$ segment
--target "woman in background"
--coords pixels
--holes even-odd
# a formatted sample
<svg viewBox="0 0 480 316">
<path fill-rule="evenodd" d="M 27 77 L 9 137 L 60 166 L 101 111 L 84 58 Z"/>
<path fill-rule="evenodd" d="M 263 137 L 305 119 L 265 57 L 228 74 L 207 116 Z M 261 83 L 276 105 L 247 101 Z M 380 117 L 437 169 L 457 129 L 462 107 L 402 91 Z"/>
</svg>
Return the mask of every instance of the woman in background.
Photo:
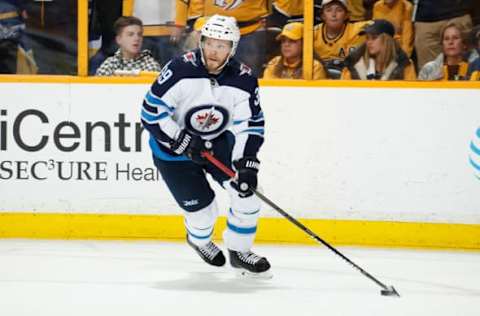
<svg viewBox="0 0 480 316">
<path fill-rule="evenodd" d="M 263 79 L 303 79 L 303 24 L 298 22 L 294 22 L 285 25 L 281 33 L 278 35 L 277 40 L 281 41 L 281 55 L 273 58 L 268 64 L 264 72 Z M 313 80 L 326 79 L 326 74 L 322 64 L 318 61 L 314 59 Z"/>
<path fill-rule="evenodd" d="M 394 39 L 395 31 L 393 24 L 386 20 L 379 19 L 374 21 L 364 29 L 361 33 L 366 35 L 366 42 L 346 58 L 345 63 L 345 68 L 343 69 L 341 79 L 348 80 L 352 79 L 361 80 L 416 80 L 416 75 L 414 67 L 412 62 L 401 48 L 398 42 Z"/>
<path fill-rule="evenodd" d="M 460 26 L 453 22 L 446 25 L 446 26 L 441 33 L 442 53 L 439 54 L 436 59 L 425 64 L 420 71 L 418 79 L 421 80 L 439 80 L 443 81 L 454 80 L 467 80 L 468 63 L 465 59 L 464 55 L 467 47 L 464 33 Z"/>
</svg>

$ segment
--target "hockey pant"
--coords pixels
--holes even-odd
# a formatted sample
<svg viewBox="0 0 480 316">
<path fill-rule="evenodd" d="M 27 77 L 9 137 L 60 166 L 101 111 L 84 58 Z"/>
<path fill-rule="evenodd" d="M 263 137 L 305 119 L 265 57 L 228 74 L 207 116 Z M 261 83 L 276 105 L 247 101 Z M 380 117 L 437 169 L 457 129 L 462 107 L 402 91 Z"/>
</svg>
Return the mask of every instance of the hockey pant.
<svg viewBox="0 0 480 316">
<path fill-rule="evenodd" d="M 255 195 L 243 198 L 238 193 L 230 184 L 229 178 L 215 167 L 209 164 L 201 166 L 190 161 L 168 161 L 154 157 L 154 162 L 175 199 L 177 203 L 184 211 L 185 225 L 190 241 L 199 246 L 205 245 L 211 240 L 215 223 L 218 216 L 218 209 L 214 193 L 207 179 L 207 172 L 227 190 L 230 198 L 230 207 L 227 212 L 227 226 L 223 234 L 226 248 L 237 251 L 246 251 L 251 249 L 255 237 L 261 202 Z M 216 157 L 229 166 L 231 158 L 229 149 L 222 151 L 217 151 Z"/>
</svg>

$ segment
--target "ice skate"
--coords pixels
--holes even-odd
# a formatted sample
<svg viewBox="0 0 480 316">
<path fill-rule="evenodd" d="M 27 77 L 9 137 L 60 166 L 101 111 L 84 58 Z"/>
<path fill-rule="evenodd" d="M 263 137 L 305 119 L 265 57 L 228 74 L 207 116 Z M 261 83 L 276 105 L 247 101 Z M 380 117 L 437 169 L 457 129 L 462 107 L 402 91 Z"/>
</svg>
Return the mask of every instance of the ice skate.
<svg viewBox="0 0 480 316">
<path fill-rule="evenodd" d="M 231 250 L 227 250 L 229 251 L 230 264 L 236 271 L 239 276 L 251 278 L 268 279 L 272 278 L 273 276 L 269 270 L 271 266 L 267 259 L 265 257 L 261 257 L 250 251 L 244 252 L 240 252 Z"/>
<path fill-rule="evenodd" d="M 192 243 L 189 239 L 187 234 L 187 242 L 199 255 L 204 261 L 211 265 L 216 266 L 221 266 L 225 265 L 226 259 L 223 253 L 214 243 L 210 241 L 210 242 L 203 246 L 198 246 Z"/>
</svg>

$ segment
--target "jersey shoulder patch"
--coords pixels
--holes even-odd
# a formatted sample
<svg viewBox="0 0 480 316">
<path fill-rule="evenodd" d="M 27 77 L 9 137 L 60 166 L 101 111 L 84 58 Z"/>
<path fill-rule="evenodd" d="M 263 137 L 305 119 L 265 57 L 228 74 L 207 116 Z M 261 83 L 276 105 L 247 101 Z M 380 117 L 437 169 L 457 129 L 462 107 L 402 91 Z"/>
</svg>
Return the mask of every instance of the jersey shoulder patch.
<svg viewBox="0 0 480 316">
<path fill-rule="evenodd" d="M 244 74 L 252 75 L 252 69 L 248 66 L 246 64 L 240 63 L 240 71 L 239 76 L 246 75 Z"/>
<path fill-rule="evenodd" d="M 235 59 L 231 59 L 228 64 L 228 66 L 232 69 L 233 69 L 234 76 L 241 77 L 254 77 L 252 69 L 247 65 Z"/>
<path fill-rule="evenodd" d="M 182 55 L 181 57 L 184 63 L 189 63 L 197 67 L 198 67 L 197 59 L 196 55 L 194 51 L 189 51 Z"/>
</svg>

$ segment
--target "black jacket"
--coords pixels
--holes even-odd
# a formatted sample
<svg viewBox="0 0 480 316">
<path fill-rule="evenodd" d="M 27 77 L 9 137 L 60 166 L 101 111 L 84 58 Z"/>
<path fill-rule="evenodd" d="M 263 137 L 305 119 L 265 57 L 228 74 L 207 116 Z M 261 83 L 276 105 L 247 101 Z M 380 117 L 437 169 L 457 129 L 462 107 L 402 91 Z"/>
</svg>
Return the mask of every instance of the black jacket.
<svg viewBox="0 0 480 316">
<path fill-rule="evenodd" d="M 366 44 L 363 44 L 349 54 L 345 60 L 345 67 L 347 67 L 350 72 L 352 79 L 360 80 L 366 78 L 366 71 L 368 66 L 361 67 L 362 61 L 362 57 L 364 56 L 366 48 Z M 393 69 L 388 76 L 388 80 L 404 80 L 404 70 L 411 62 L 405 52 L 399 47 L 397 49 L 397 59 L 394 61 L 396 64 Z"/>
</svg>

